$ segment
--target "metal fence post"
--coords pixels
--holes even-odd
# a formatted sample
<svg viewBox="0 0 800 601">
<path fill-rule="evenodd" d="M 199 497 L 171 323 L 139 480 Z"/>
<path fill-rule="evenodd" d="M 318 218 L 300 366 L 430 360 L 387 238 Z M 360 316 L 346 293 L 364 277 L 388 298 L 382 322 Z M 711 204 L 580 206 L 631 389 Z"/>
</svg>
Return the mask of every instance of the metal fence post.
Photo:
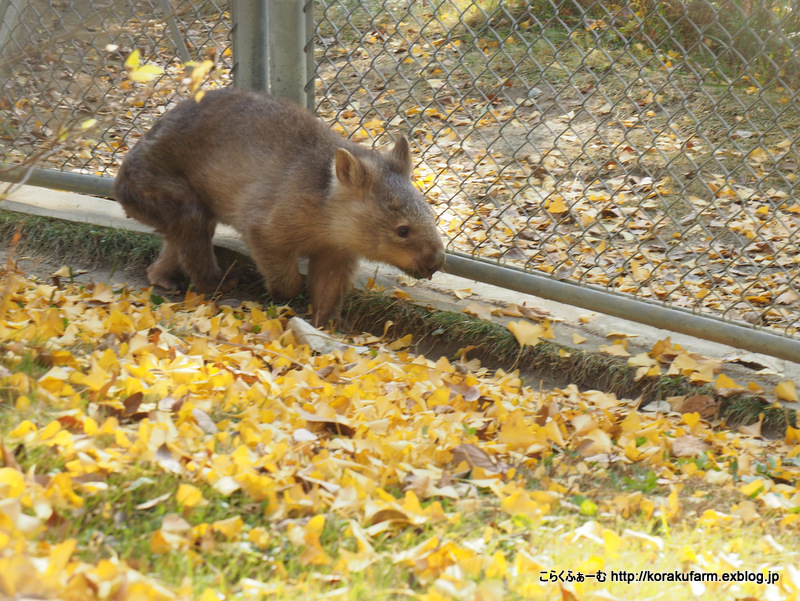
<svg viewBox="0 0 800 601">
<path fill-rule="evenodd" d="M 231 31 L 234 63 L 232 69 L 235 87 L 269 91 L 269 77 L 268 10 L 269 0 L 232 0 L 232 24 Z"/>
<path fill-rule="evenodd" d="M 20 10 L 18 3 L 11 0 L 0 0 L 0 48 L 2 48 L 11 37 L 17 22 L 19 16 Z"/>
<path fill-rule="evenodd" d="M 304 13 L 304 0 L 269 0 L 268 39 L 270 70 L 270 87 L 272 93 L 289 99 L 303 106 L 307 105 L 305 88 L 307 79 L 305 50 L 306 42 L 306 17 Z"/>
<path fill-rule="evenodd" d="M 170 0 L 160 0 L 160 6 L 166 20 L 178 55 L 184 63 L 189 62 L 192 58 L 189 53 L 185 44 L 182 33 L 175 15 L 175 11 Z"/>
<path fill-rule="evenodd" d="M 313 0 L 308 0 L 305 5 L 304 9 L 305 17 L 305 44 L 304 48 L 306 59 L 306 66 L 305 81 L 306 105 L 309 110 L 314 112 L 316 108 L 315 97 L 315 86 L 316 64 L 314 53 L 314 43 L 316 32 L 316 24 L 314 16 L 314 4 Z"/>
</svg>

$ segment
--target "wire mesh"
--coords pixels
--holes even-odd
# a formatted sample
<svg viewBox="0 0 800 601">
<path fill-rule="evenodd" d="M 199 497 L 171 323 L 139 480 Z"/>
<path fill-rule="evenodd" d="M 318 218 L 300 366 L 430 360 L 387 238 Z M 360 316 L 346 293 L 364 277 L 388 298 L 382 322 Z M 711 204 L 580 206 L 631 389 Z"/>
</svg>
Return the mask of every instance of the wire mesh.
<svg viewBox="0 0 800 601">
<path fill-rule="evenodd" d="M 318 111 L 346 134 L 362 141 L 382 143 L 399 130 L 411 135 L 418 152 L 417 178 L 438 211 L 451 252 L 639 298 L 793 336 L 798 318 L 796 173 L 798 166 L 797 144 L 798 16 L 788 3 L 743 0 L 680 2 L 539 2 L 443 0 L 429 3 L 323 1 L 319 9 Z"/>
<path fill-rule="evenodd" d="M 43 159 L 43 166 L 71 172 L 113 176 L 124 153 L 153 122 L 171 106 L 186 96 L 189 67 L 185 65 L 187 57 L 196 60 L 213 58 L 221 71 L 220 78 L 226 80 L 230 71 L 229 14 L 213 0 L 188 2 L 117 0 L 101 3 L 72 0 L 53 1 L 41 0 L 6 0 L 0 39 L 0 140 L 5 162 L 21 162 L 52 142 L 64 138 Z M 146 84 L 133 85 L 127 77 L 125 61 L 135 49 L 139 51 L 143 61 L 163 69 L 163 74 Z M 67 135 L 76 125 L 90 118 L 99 120 L 99 126 L 84 136 Z"/>
</svg>

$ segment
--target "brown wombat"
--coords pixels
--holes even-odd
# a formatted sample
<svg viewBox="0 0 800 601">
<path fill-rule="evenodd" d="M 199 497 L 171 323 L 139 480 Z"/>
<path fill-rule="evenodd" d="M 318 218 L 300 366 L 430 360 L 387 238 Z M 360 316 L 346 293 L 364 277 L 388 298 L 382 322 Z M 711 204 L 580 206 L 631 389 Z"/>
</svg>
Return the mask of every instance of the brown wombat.
<svg viewBox="0 0 800 601">
<path fill-rule="evenodd" d="M 213 252 L 212 239 L 217 222 L 228 223 L 241 233 L 271 296 L 281 301 L 296 296 L 303 288 L 297 262 L 299 256 L 309 257 L 308 279 L 315 325 L 321 325 L 338 316 L 343 298 L 349 289 L 359 257 L 391 264 L 417 277 L 429 277 L 443 266 L 445 255 L 433 212 L 411 181 L 412 161 L 408 141 L 402 136 L 389 153 L 379 153 L 339 137 L 312 114 L 283 99 L 252 91 L 230 89 L 207 92 L 199 102 L 190 98 L 165 114 L 126 156 L 114 184 L 115 195 L 129 216 L 154 227 L 165 238 L 161 255 L 147 270 L 151 284 L 173 290 L 185 273 L 199 292 L 211 292 L 227 286 Z"/>
</svg>

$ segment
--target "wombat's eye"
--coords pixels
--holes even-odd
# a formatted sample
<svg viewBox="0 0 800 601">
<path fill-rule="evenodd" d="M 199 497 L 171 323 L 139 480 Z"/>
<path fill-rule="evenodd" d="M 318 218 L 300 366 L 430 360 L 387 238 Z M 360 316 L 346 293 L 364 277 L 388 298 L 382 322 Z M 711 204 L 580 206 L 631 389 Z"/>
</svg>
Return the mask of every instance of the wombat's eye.
<svg viewBox="0 0 800 601">
<path fill-rule="evenodd" d="M 410 228 L 404 225 L 402 226 L 397 227 L 397 235 L 402 238 L 407 238 L 410 233 Z"/>
</svg>

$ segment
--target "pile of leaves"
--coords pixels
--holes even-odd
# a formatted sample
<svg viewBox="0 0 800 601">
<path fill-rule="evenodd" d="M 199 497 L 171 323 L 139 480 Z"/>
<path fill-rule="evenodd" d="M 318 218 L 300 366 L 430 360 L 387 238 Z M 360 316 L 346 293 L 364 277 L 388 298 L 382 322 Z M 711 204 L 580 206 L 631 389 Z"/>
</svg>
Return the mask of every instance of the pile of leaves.
<svg viewBox="0 0 800 601">
<path fill-rule="evenodd" d="M 713 429 L 698 413 L 641 412 L 636 403 L 594 389 L 533 390 L 514 372 L 485 370 L 478 363 L 415 355 L 407 351 L 411 339 L 369 335 L 330 339 L 310 330 L 289 309 L 236 301 L 212 302 L 190 294 L 181 302 L 168 302 L 146 290 L 113 289 L 103 284 L 78 284 L 60 275 L 45 283 L 7 269 L 0 286 L 0 437 L 0 595 L 5 598 L 94 599 L 354 598 L 476 599 L 693 597 L 795 599 L 800 595 L 797 540 L 800 527 L 800 430 L 789 428 L 783 440 Z M 665 581 L 618 581 L 647 568 Z M 673 582 L 686 574 L 716 575 L 721 581 Z"/>
</svg>

